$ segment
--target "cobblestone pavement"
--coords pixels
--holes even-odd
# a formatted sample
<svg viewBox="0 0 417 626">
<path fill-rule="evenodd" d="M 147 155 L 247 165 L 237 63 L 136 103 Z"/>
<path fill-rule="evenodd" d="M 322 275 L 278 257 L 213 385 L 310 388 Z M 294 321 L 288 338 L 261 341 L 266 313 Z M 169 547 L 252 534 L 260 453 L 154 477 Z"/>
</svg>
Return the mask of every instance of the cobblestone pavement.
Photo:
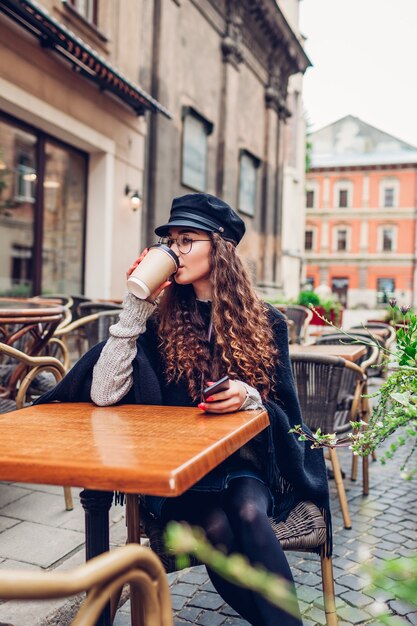
<svg viewBox="0 0 417 626">
<path fill-rule="evenodd" d="M 360 566 L 372 556 L 373 562 L 416 554 L 417 544 L 417 491 L 415 482 L 404 481 L 400 475 L 401 462 L 405 455 L 405 449 L 384 467 L 378 462 L 370 463 L 370 492 L 368 497 L 363 497 L 361 479 L 354 483 L 349 480 L 351 453 L 345 448 L 339 454 L 342 467 L 346 473 L 345 484 L 353 526 L 351 530 L 344 530 L 334 483 L 330 480 L 334 533 L 334 569 L 339 626 L 379 623 L 373 614 L 377 600 L 386 602 L 392 613 L 401 616 L 405 624 L 417 624 L 417 613 L 397 601 L 389 591 L 368 591 Z M 67 569 L 84 562 L 84 533 L 83 512 L 74 489 L 75 508 L 71 513 L 64 510 L 62 488 L 2 483 L 0 487 L 0 568 Z M 246 622 L 227 606 L 214 590 L 203 566 L 170 575 L 173 608 L 175 612 L 175 626 L 188 626 L 193 623 L 202 626 L 246 626 Z M 294 575 L 305 626 L 325 624 L 321 590 L 320 562 L 318 556 L 296 553 L 287 553 Z M 17 626 L 65 626 L 70 623 L 71 605 L 60 600 L 47 602 L 0 602 L 0 622 Z M 125 524 L 122 507 L 114 507 L 111 512 L 111 546 L 122 545 L 125 541 Z M 118 611 L 114 626 L 130 625 L 130 607 L 127 601 Z"/>
<path fill-rule="evenodd" d="M 345 449 L 338 452 L 342 467 L 346 473 L 345 484 L 353 526 L 351 530 L 344 529 L 334 482 L 330 481 L 334 536 L 334 555 L 333 560 L 337 611 L 340 626 L 379 623 L 374 614 L 378 603 L 385 602 L 392 614 L 400 615 L 405 624 L 417 624 L 417 612 L 397 601 L 390 592 L 368 590 L 360 566 L 371 558 L 373 562 L 417 554 L 417 491 L 414 483 L 406 481 L 400 477 L 401 460 L 405 457 L 405 450 L 384 466 L 378 461 L 370 464 L 370 491 L 367 497 L 362 497 L 362 482 L 358 468 L 358 481 L 354 483 L 349 480 L 351 453 Z M 212 586 L 203 567 L 197 567 L 170 575 L 173 607 L 175 611 L 175 626 L 187 626 L 191 623 L 203 626 L 248 626 L 248 622 L 242 619 L 222 601 Z M 287 553 L 297 587 L 297 592 L 305 626 L 325 625 L 321 586 L 320 559 L 314 554 Z M 129 602 L 120 609 L 115 626 L 128 626 L 130 617 Z"/>
</svg>

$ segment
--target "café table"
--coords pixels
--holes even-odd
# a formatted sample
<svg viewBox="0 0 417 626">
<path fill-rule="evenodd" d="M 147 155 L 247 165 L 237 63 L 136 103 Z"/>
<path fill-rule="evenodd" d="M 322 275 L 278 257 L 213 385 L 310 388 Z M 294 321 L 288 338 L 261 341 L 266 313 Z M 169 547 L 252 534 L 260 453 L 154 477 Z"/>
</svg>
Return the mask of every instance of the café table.
<svg viewBox="0 0 417 626">
<path fill-rule="evenodd" d="M 359 344 L 351 344 L 329 345 L 325 344 L 319 345 L 315 344 L 307 345 L 302 345 L 294 344 L 289 346 L 290 357 L 293 354 L 309 354 L 341 357 L 348 361 L 355 362 L 366 353 L 366 347 Z"/>
<path fill-rule="evenodd" d="M 54 403 L 33 406 L 0 416 L 0 480 L 84 487 L 80 497 L 85 512 L 86 550 L 87 560 L 109 549 L 109 511 L 112 504 L 114 490 L 127 494 L 126 516 L 133 516 L 138 525 L 137 493 L 166 496 L 179 496 L 216 466 L 269 425 L 268 413 L 264 410 L 244 411 L 222 415 L 206 414 L 195 408 L 137 405 L 98 407 L 90 403 Z M 107 626 L 111 623 L 109 606 L 98 621 L 99 626 Z M 139 624 L 138 606 L 132 602 L 132 624 Z"/>
</svg>

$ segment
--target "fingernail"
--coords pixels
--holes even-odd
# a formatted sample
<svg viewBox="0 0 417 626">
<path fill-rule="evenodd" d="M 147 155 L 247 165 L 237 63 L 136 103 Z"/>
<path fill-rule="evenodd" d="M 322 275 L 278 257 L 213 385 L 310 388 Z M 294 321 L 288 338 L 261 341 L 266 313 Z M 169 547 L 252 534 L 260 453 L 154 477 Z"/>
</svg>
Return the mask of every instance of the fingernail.
<svg viewBox="0 0 417 626">
<path fill-rule="evenodd" d="M 214 397 L 211 397 L 211 396 L 207 398 L 206 401 L 207 402 L 212 402 L 214 399 Z"/>
<path fill-rule="evenodd" d="M 202 409 L 200 410 L 205 410 L 205 404 L 203 403 L 199 403 L 198 406 L 198 408 Z"/>
</svg>

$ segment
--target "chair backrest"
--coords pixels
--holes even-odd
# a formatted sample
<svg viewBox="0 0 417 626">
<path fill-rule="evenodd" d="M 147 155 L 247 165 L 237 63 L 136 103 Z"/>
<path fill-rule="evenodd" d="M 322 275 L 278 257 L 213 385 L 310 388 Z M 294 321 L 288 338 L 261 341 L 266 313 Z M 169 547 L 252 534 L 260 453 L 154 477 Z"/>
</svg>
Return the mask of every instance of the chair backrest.
<svg viewBox="0 0 417 626">
<path fill-rule="evenodd" d="M 308 326 L 313 316 L 312 311 L 306 307 L 299 305 L 276 305 L 278 309 L 284 313 L 288 319 L 294 322 L 296 335 L 296 343 L 303 343 L 305 340 Z"/>
<path fill-rule="evenodd" d="M 321 345 L 356 344 L 359 340 L 366 349 L 366 353 L 355 362 L 360 365 L 365 373 L 366 369 L 372 365 L 376 364 L 378 360 L 379 350 L 378 346 L 372 342 L 371 337 L 367 337 L 361 334 L 350 333 L 349 331 L 350 336 L 345 335 L 342 333 L 331 333 L 322 335 L 316 339 L 316 344 Z"/>
<path fill-rule="evenodd" d="M 82 303 L 90 302 L 92 298 L 89 298 L 86 296 L 79 294 L 73 295 L 75 294 L 71 294 L 71 297 L 73 301 L 73 304 L 71 308 L 72 318 L 73 322 L 74 321 L 80 318 L 79 310 L 79 305 Z"/>
<path fill-rule="evenodd" d="M 109 329 L 111 325 L 115 324 L 118 320 L 120 312 L 120 308 L 115 308 L 113 305 L 113 308 L 108 310 L 104 310 L 97 313 L 96 320 L 93 320 L 88 323 L 84 324 L 83 329 L 85 336 L 87 340 L 89 349 L 98 343 L 107 339 L 109 335 Z M 79 319 L 82 321 L 83 317 Z"/>
<path fill-rule="evenodd" d="M 33 298 L 35 300 L 55 300 L 57 301 L 64 306 L 65 306 L 71 309 L 73 305 L 73 300 L 71 296 L 67 294 L 40 294 L 42 295 L 38 295 Z"/>
<path fill-rule="evenodd" d="M 345 360 L 339 357 L 302 354 L 290 354 L 291 364 L 303 417 L 304 422 L 314 431 L 320 428 L 325 433 L 334 433 L 334 421 L 339 399 L 339 391 L 345 367 Z"/>
<path fill-rule="evenodd" d="M 160 560 L 150 549 L 136 544 L 129 544 L 107 552 L 69 571 L 61 572 L 40 572 L 6 569 L 0 572 L 0 598 L 6 600 L 18 600 L 63 598 L 89 591 L 81 606 L 73 623 L 85 626 L 95 626 L 107 600 L 111 600 L 115 590 L 128 582 L 136 589 L 143 613 L 143 623 L 158 626 L 172 626 L 173 622 L 171 601 L 168 580 Z"/>
<path fill-rule="evenodd" d="M 113 302 L 91 301 L 81 302 L 78 306 L 78 315 L 80 318 L 89 315 L 111 310 L 122 309 L 122 305 Z"/>
<path fill-rule="evenodd" d="M 383 346 L 387 348 L 395 341 L 396 337 L 396 333 L 394 327 L 387 323 L 381 322 L 382 323 L 374 322 L 367 322 L 366 324 L 362 325 L 353 326 L 350 330 L 355 331 L 365 334 L 368 330 L 371 335 L 373 330 L 383 331 L 377 334 L 377 338 Z"/>
</svg>

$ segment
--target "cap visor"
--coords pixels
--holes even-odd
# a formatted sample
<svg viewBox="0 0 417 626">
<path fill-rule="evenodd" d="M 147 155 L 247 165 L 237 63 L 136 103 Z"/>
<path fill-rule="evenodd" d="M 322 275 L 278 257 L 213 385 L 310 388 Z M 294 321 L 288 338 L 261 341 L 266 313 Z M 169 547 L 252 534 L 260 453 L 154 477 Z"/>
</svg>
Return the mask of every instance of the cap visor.
<svg viewBox="0 0 417 626">
<path fill-rule="evenodd" d="M 214 229 L 202 224 L 197 221 L 186 219 L 175 219 L 164 225 L 160 226 L 155 229 L 155 234 L 161 237 L 166 236 L 171 228 L 176 227 L 188 227 L 213 233 Z"/>
</svg>

